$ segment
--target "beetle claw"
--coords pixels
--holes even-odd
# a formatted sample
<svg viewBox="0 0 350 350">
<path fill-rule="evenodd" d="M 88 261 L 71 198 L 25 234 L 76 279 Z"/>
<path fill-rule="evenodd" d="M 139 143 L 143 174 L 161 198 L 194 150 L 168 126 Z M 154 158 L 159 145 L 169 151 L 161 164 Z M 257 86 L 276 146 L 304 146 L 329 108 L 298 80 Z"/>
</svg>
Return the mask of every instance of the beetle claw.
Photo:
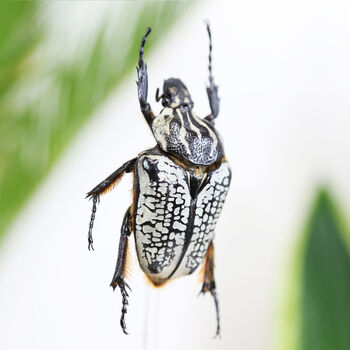
<svg viewBox="0 0 350 350">
<path fill-rule="evenodd" d="M 129 335 L 129 334 L 126 329 L 126 326 L 124 318 L 124 314 L 123 314 L 121 319 L 120 322 L 121 327 L 124 334 Z"/>
<path fill-rule="evenodd" d="M 200 295 L 204 295 L 206 292 L 210 291 L 210 285 L 208 283 L 204 282 L 200 291 L 198 294 L 198 298 Z"/>
<path fill-rule="evenodd" d="M 213 336 L 213 340 L 214 339 L 218 338 L 221 339 L 221 335 L 220 330 L 219 328 L 216 332 L 217 333 Z"/>
<path fill-rule="evenodd" d="M 92 234 L 91 236 L 89 233 L 88 242 L 88 250 L 91 251 L 91 250 L 94 251 L 93 242 Z"/>
<path fill-rule="evenodd" d="M 125 286 L 129 289 L 130 292 L 132 292 L 132 289 L 131 288 L 125 280 L 124 281 Z"/>
</svg>

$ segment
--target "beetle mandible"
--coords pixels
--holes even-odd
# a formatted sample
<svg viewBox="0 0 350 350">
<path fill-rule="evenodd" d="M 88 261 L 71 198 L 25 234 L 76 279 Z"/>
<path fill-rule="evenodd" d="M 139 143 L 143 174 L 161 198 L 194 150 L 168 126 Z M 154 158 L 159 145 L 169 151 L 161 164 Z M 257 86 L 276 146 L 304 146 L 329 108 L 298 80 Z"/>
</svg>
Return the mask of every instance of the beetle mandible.
<svg viewBox="0 0 350 350">
<path fill-rule="evenodd" d="M 93 249 L 92 232 L 97 204 L 101 196 L 113 187 L 125 173 L 133 173 L 133 198 L 131 206 L 127 209 L 122 223 L 117 262 L 111 285 L 114 289 L 119 286 L 122 297 L 122 306 L 120 323 L 123 331 L 126 335 L 125 315 L 127 311 L 129 286 L 125 280 L 126 265 L 129 237 L 133 231 L 138 259 L 141 268 L 147 277 L 155 286 L 159 286 L 171 279 L 192 274 L 202 262 L 203 283 L 200 293 L 210 292 L 215 302 L 217 322 L 216 336 L 220 334 L 220 320 L 219 307 L 214 276 L 214 247 L 213 242 L 215 227 L 229 188 L 231 177 L 230 167 L 225 158 L 222 141 L 214 126 L 215 119 L 219 112 L 218 88 L 214 83 L 212 72 L 212 44 L 210 27 L 207 23 L 207 30 L 209 37 L 209 85 L 206 89 L 211 110 L 210 114 L 203 119 L 196 116 L 193 110 L 194 105 L 188 90 L 180 79 L 170 78 L 164 81 L 162 93 L 159 97 L 159 88 L 156 93 L 156 101 L 161 101 L 164 108 L 158 116 L 154 115 L 150 105 L 147 101 L 148 89 L 147 66 L 143 59 L 144 49 L 147 37 L 152 30 L 149 26 L 141 41 L 137 71 L 138 75 L 137 90 L 141 110 L 157 142 L 156 146 L 141 153 L 136 157 L 128 161 L 88 193 L 86 197 L 92 199 L 93 203 L 88 235 L 88 249 Z"/>
</svg>

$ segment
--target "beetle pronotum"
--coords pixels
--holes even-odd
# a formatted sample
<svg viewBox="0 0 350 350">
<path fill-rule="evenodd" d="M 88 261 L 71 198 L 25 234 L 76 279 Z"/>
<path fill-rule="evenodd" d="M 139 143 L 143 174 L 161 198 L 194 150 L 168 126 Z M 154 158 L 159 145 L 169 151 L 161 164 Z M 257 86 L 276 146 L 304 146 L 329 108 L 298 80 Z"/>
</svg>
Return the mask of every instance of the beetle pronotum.
<svg viewBox="0 0 350 350">
<path fill-rule="evenodd" d="M 210 292 L 215 302 L 217 321 L 216 335 L 220 334 L 220 316 L 214 276 L 214 248 L 213 241 L 215 229 L 230 184 L 231 174 L 229 165 L 225 158 L 222 141 L 214 126 L 215 119 L 219 111 L 219 100 L 212 73 L 212 47 L 210 26 L 206 24 L 209 37 L 209 85 L 206 89 L 211 110 L 210 114 L 204 118 L 197 117 L 192 109 L 194 105 L 187 88 L 180 79 L 170 78 L 164 81 L 162 95 L 157 88 L 156 101 L 161 101 L 164 108 L 158 116 L 154 115 L 150 105 L 147 101 L 148 89 L 147 67 L 143 59 L 144 49 L 147 37 L 152 29 L 148 27 L 142 39 L 139 51 L 137 88 L 141 111 L 157 142 L 156 146 L 141 153 L 136 157 L 128 161 L 88 193 L 87 197 L 92 199 L 93 204 L 88 236 L 89 250 L 93 248 L 92 230 L 97 206 L 100 196 L 113 187 L 125 173 L 133 173 L 133 198 L 132 203 L 125 213 L 121 229 L 117 263 L 111 285 L 114 289 L 119 286 L 122 296 L 121 325 L 123 332 L 127 334 L 125 320 L 128 302 L 128 285 L 125 280 L 126 263 L 129 237 L 134 233 L 136 247 L 139 264 L 146 276 L 155 286 L 159 286 L 171 279 L 191 274 L 203 262 L 203 281 L 201 293 Z"/>
</svg>

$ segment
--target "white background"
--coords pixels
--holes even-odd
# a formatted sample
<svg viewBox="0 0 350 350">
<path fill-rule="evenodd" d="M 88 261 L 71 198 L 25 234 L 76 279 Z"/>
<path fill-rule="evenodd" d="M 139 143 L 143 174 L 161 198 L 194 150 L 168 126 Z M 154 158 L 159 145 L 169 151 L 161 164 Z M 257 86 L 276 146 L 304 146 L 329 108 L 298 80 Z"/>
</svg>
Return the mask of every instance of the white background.
<svg viewBox="0 0 350 350">
<path fill-rule="evenodd" d="M 226 152 L 233 171 L 232 185 L 217 231 L 215 243 L 216 275 L 222 318 L 222 339 L 212 340 L 215 330 L 215 312 L 211 296 L 196 298 L 200 287 L 195 276 L 176 280 L 160 290 L 151 289 L 145 282 L 135 258 L 133 272 L 129 282 L 133 289 L 127 320 L 129 336 L 122 335 L 119 325 L 121 302 L 119 291 L 113 292 L 108 286 L 113 274 L 116 260 L 119 230 L 123 215 L 131 200 L 131 177 L 126 176 L 113 192 L 103 197 L 98 208 L 94 232 L 96 252 L 87 251 L 87 233 L 91 204 L 84 200 L 84 194 L 126 161 L 155 143 L 138 109 L 135 84 L 136 72 L 122 88 L 114 92 L 80 134 L 33 197 L 11 228 L 2 248 L 0 259 L 0 349 L 217 349 L 266 350 L 273 347 L 281 315 L 281 289 L 284 281 L 288 279 L 289 263 L 317 188 L 325 184 L 329 186 L 346 215 L 350 210 L 349 155 L 350 38 L 349 2 L 325 1 L 241 1 L 237 2 L 208 2 L 197 4 L 180 20 L 152 54 L 145 54 L 149 70 L 149 99 L 157 112 L 154 100 L 155 89 L 162 86 L 163 80 L 171 76 L 182 78 L 192 94 L 197 114 L 204 117 L 209 111 L 205 90 L 207 75 L 207 38 L 203 19 L 210 18 L 213 35 L 213 68 L 221 99 L 221 110 L 216 125 L 224 140 Z M 79 11 L 79 4 L 69 11 L 70 3 L 61 3 L 64 12 L 74 17 Z M 73 31 L 78 22 L 69 21 Z M 89 6 L 112 6 L 103 3 Z"/>
</svg>

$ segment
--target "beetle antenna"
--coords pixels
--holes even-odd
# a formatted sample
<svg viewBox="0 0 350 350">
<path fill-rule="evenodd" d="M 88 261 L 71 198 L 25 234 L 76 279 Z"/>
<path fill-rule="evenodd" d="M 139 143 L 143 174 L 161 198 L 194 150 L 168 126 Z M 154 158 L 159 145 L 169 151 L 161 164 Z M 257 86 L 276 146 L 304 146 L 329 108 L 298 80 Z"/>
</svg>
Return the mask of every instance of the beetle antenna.
<svg viewBox="0 0 350 350">
<path fill-rule="evenodd" d="M 213 82 L 212 69 L 212 39 L 210 26 L 209 21 L 206 21 L 207 30 L 209 38 L 209 54 L 208 59 L 209 57 L 209 63 L 208 67 L 209 71 L 209 79 L 210 83 Z"/>
<path fill-rule="evenodd" d="M 139 67 L 142 67 L 144 63 L 143 58 L 144 48 L 146 41 L 147 36 L 148 36 L 152 29 L 150 28 L 152 27 L 148 27 L 144 36 L 143 37 L 141 41 L 141 45 L 139 51 L 139 59 L 138 63 Z"/>
</svg>

